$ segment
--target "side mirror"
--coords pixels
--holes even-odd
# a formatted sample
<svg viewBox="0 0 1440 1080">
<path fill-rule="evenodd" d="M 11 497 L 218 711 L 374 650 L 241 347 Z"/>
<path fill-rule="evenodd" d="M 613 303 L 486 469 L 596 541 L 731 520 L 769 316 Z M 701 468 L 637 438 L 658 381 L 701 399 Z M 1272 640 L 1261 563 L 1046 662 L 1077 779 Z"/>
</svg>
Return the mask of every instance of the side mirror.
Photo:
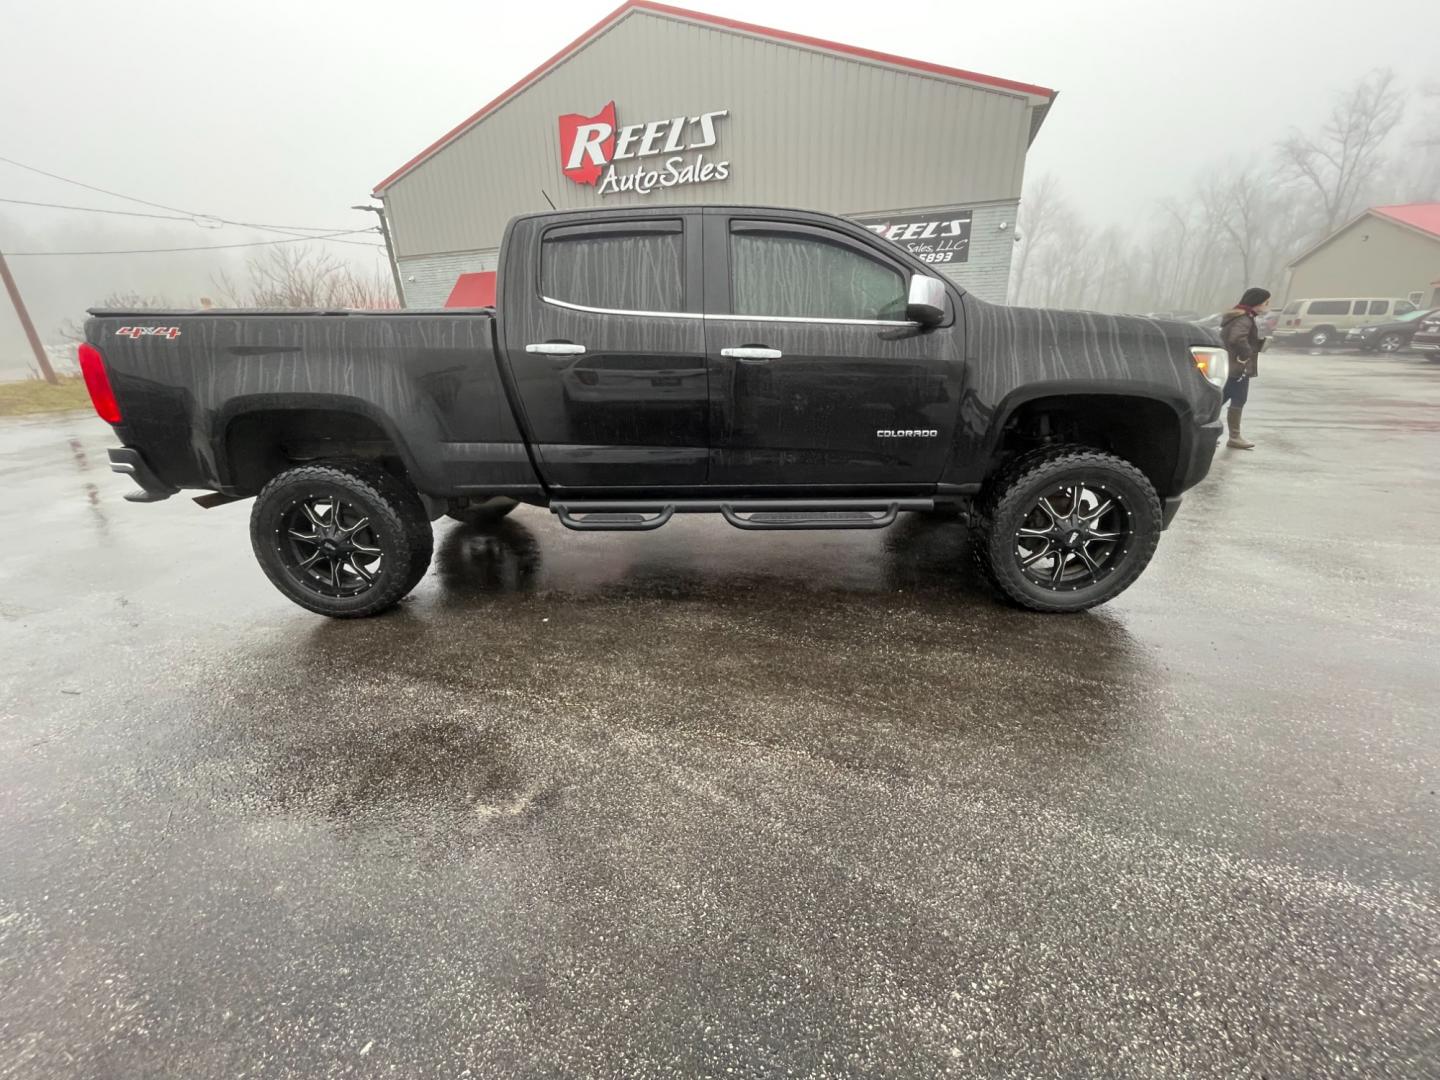
<svg viewBox="0 0 1440 1080">
<path fill-rule="evenodd" d="M 910 281 L 907 300 L 906 318 L 925 326 L 933 326 L 943 321 L 948 313 L 948 300 L 946 288 L 940 280 L 923 274 L 915 274 Z"/>
</svg>

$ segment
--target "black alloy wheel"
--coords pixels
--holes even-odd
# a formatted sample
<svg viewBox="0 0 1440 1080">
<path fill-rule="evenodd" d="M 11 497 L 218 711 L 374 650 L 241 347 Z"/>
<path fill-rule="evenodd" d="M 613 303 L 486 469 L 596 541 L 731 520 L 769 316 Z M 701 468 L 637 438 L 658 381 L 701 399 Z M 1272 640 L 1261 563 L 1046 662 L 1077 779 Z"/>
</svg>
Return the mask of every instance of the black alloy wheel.
<svg viewBox="0 0 1440 1080">
<path fill-rule="evenodd" d="M 375 586 L 385 569 L 385 557 L 378 534 L 364 511 L 351 502 L 333 495 L 311 494 L 291 503 L 281 520 L 281 558 L 291 577 L 302 586 L 327 597 L 357 597 Z"/>
<path fill-rule="evenodd" d="M 1111 599 L 1133 583 L 1153 557 L 1162 527 L 1159 498 L 1145 473 L 1117 456 L 1081 446 L 1063 446 L 1037 450 L 1012 461 L 989 485 L 979 501 L 973 555 L 983 576 L 1011 601 L 1033 610 L 1056 613 L 1081 611 Z"/>
<path fill-rule="evenodd" d="M 258 494 L 251 518 L 252 547 L 264 572 L 282 593 L 304 608 L 332 617 L 359 617 L 375 614 L 394 605 L 418 583 L 429 564 L 434 542 L 429 521 L 419 497 L 402 481 L 375 464 L 340 462 L 296 467 L 279 474 Z"/>
<path fill-rule="evenodd" d="M 1131 513 L 1123 497 L 1096 482 L 1062 481 L 1038 498 L 1014 534 L 1014 555 L 1019 569 L 1032 582 L 1051 591 L 1077 591 L 1080 587 L 1104 581 L 1122 562 L 1132 538 Z"/>
</svg>

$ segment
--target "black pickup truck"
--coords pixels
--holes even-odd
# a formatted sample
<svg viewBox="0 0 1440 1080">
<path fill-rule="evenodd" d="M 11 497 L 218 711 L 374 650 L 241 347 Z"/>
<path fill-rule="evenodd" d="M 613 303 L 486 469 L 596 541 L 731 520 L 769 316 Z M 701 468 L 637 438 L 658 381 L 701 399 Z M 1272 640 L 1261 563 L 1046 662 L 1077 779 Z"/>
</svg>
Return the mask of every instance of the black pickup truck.
<svg viewBox="0 0 1440 1080">
<path fill-rule="evenodd" d="M 504 234 L 495 310 L 309 311 L 91 311 L 79 360 L 98 412 L 116 431 L 111 467 L 138 482 L 137 503 L 200 488 L 202 506 L 255 495 L 250 532 L 258 561 L 273 583 L 296 603 L 327 616 L 367 616 L 396 604 L 428 569 L 434 519 L 497 517 L 522 502 L 547 507 L 572 530 L 653 530 L 680 512 L 715 512 L 740 529 L 884 528 L 906 511 L 967 517 L 981 571 L 1010 600 L 1039 611 L 1080 611 L 1115 596 L 1143 572 L 1184 491 L 1206 475 L 1215 449 L 1225 357 L 1212 333 L 1185 322 L 996 306 L 969 295 L 866 228 L 825 214 L 740 206 L 664 207 L 522 215 Z"/>
</svg>

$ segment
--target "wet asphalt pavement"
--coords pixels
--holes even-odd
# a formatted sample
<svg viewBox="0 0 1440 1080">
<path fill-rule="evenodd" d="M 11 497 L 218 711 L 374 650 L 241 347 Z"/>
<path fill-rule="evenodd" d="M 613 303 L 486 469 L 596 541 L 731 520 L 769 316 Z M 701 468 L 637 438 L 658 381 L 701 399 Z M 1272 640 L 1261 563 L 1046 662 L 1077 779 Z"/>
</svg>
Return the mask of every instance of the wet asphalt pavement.
<svg viewBox="0 0 1440 1080">
<path fill-rule="evenodd" d="M 187 500 L 132 506 L 104 462 L 109 430 L 87 414 L 0 424 L 0 1077 L 1369 1076 L 1440 1075 L 1440 364 L 1410 357 L 1270 356 L 1246 414 L 1255 453 L 1222 450 L 1137 585 L 1113 604 L 1079 617 L 1034 616 L 1000 606 L 969 573 L 961 528 L 914 517 L 883 533 L 746 534 L 701 517 L 646 534 L 575 535 L 528 507 L 491 533 L 441 523 L 435 569 L 397 613 L 371 621 L 327 622 L 282 600 L 251 560 L 244 503 L 202 512 Z"/>
</svg>

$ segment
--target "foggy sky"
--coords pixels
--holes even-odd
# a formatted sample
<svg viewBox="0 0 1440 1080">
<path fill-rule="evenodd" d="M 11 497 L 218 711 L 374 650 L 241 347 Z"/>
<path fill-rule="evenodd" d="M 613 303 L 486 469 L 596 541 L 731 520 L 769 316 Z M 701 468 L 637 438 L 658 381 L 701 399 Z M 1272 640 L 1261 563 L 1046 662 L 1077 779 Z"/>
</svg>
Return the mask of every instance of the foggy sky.
<svg viewBox="0 0 1440 1080">
<path fill-rule="evenodd" d="M 0 154 L 73 178 L 177 207 L 249 221 L 345 228 L 372 223 L 348 207 L 366 200 L 372 185 L 604 16 L 620 1 L 506 4 L 465 2 L 345 3 L 53 0 L 45 4 L 0 0 Z M 1329 110 L 1330 95 L 1379 65 L 1394 67 L 1408 89 L 1438 75 L 1423 40 L 1433 38 L 1434 4 L 1428 0 L 1182 3 L 1165 0 L 915 1 L 902 5 L 808 3 L 786 0 L 681 0 L 681 6 L 1055 88 L 1061 94 L 1030 154 L 1027 175 L 1056 172 L 1074 203 L 1099 223 L 1136 224 L 1158 198 L 1179 193 L 1209 166 L 1265 154 L 1292 126 L 1312 126 Z M 242 252 L 10 260 L 44 338 L 112 290 L 162 293 L 193 302 L 214 272 L 242 265 Z M 0 247 L 7 251 L 196 245 L 267 238 L 243 231 L 0 205 Z M 0 197 L 137 210 L 143 208 L 0 165 Z M 16 375 L 29 354 L 0 293 L 0 377 Z M 384 259 L 370 248 L 334 248 L 366 269 Z"/>
</svg>

